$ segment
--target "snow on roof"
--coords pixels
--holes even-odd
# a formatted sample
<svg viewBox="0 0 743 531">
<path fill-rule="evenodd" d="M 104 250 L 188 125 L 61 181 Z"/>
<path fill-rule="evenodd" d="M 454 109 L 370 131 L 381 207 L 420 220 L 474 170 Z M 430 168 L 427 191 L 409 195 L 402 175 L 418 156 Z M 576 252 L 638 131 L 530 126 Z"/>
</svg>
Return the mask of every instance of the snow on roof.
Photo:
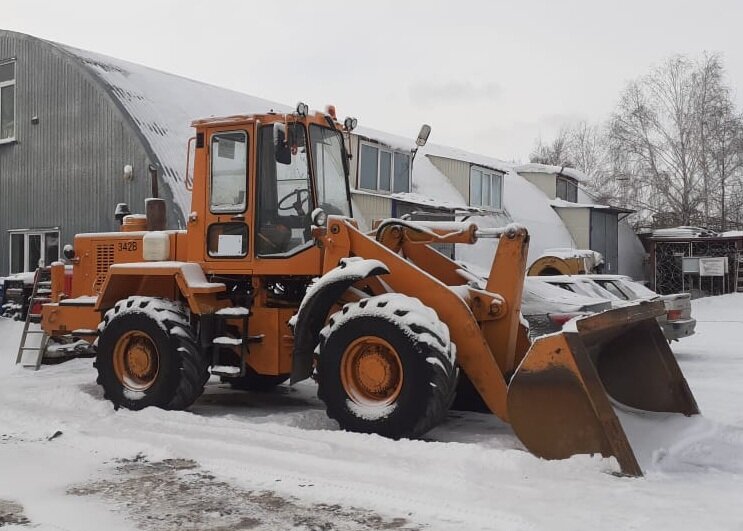
<svg viewBox="0 0 743 531">
<path fill-rule="evenodd" d="M 110 94 L 130 116 L 162 166 L 162 178 L 171 190 L 174 200 L 184 215 L 190 211 L 190 192 L 184 187 L 187 142 L 195 134 L 190 125 L 194 119 L 239 114 L 264 113 L 272 109 L 280 112 L 291 110 L 287 106 L 114 58 L 56 43 L 50 43 L 75 57 L 105 86 Z"/>
<path fill-rule="evenodd" d="M 290 107 L 274 102 L 167 73 L 118 59 L 56 43 L 51 43 L 79 60 L 108 90 L 111 95 L 131 117 L 162 166 L 162 176 L 172 192 L 174 200 L 184 215 L 190 211 L 190 192 L 184 187 L 187 141 L 194 134 L 190 124 L 194 119 L 239 114 L 264 113 L 272 109 L 281 112 L 291 111 Z M 455 159 L 504 172 L 504 212 L 490 214 L 491 221 L 481 220 L 480 225 L 505 225 L 513 220 L 525 224 L 531 235 L 531 257 L 540 254 L 544 248 L 555 245 L 570 246 L 574 243 L 567 229 L 539 189 L 517 174 L 512 165 L 501 160 L 440 145 L 429 144 L 419 150 L 413 165 L 413 182 L 411 193 L 392 195 L 400 200 L 455 209 L 467 208 L 467 201 L 451 182 L 424 154 Z M 404 137 L 362 127 L 355 132 L 399 150 L 409 151 L 415 147 L 415 133 Z"/>
<path fill-rule="evenodd" d="M 679 226 L 681 227 L 658 229 L 652 230 L 652 236 L 655 238 L 691 238 L 700 237 L 719 236 L 719 234 L 706 228 L 686 226 Z"/>
<path fill-rule="evenodd" d="M 553 207 L 560 208 L 586 208 L 604 210 L 616 211 L 628 213 L 634 212 L 634 210 L 595 203 L 586 203 L 566 201 L 557 197 L 556 199 L 550 201 L 550 203 Z"/>
<path fill-rule="evenodd" d="M 362 126 L 358 126 L 352 133 L 365 140 L 369 140 L 373 142 L 379 143 L 393 149 L 401 151 L 411 151 L 415 146 L 415 136 L 406 137 L 385 132 Z"/>
<path fill-rule="evenodd" d="M 536 163 L 528 163 L 515 166 L 515 170 L 519 173 L 547 173 L 558 174 L 576 179 L 577 181 L 582 182 L 587 181 L 588 177 L 582 172 L 574 168 L 563 166 L 551 165 Z"/>
</svg>

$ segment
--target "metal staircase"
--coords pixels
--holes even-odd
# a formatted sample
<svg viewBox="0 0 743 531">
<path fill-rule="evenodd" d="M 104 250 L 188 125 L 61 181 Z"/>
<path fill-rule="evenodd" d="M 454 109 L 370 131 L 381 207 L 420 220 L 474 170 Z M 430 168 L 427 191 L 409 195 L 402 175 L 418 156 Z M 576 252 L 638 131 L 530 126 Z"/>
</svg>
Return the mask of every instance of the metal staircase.
<svg viewBox="0 0 743 531">
<path fill-rule="evenodd" d="M 35 371 L 39 369 L 48 345 L 49 337 L 40 326 L 41 314 L 35 312 L 37 306 L 51 301 L 51 275 L 50 268 L 45 267 L 37 269 L 34 279 L 33 287 L 29 303 L 22 335 L 16 359 L 16 364 L 20 364 L 24 367 L 34 367 Z M 29 345 L 29 339 L 40 336 L 40 340 L 35 344 Z M 25 356 L 25 352 L 35 352 L 35 356 Z"/>
</svg>

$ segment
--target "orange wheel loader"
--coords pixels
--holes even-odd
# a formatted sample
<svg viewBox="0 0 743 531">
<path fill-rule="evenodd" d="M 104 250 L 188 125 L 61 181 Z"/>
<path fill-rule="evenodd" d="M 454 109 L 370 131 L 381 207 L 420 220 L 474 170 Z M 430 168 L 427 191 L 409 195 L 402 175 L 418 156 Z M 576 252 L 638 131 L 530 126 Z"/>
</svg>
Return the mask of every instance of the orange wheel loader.
<svg viewBox="0 0 743 531">
<path fill-rule="evenodd" d="M 371 234 L 360 231 L 353 217 L 348 180 L 348 157 L 344 137 L 356 120 L 339 124 L 332 113 L 309 113 L 305 104 L 292 113 L 236 116 L 195 121 L 195 151 L 191 209 L 185 230 L 164 230 L 163 200 L 149 199 L 145 215 L 125 215 L 119 232 L 79 234 L 64 255 L 73 266 L 72 286 L 65 290 L 65 265 L 52 265 L 52 302 L 43 306 L 42 326 L 49 335 L 85 338 L 95 350 L 99 384 L 115 407 L 183 409 L 195 402 L 212 373 L 241 389 L 268 390 L 290 378 L 292 383 L 313 377 L 328 414 L 344 429 L 398 438 L 419 436 L 443 421 L 459 387 L 468 386 L 490 411 L 511 425 L 525 447 L 538 456 L 557 459 L 581 453 L 614 456 L 626 475 L 642 473 L 613 407 L 613 401 L 644 410 L 698 414 L 694 399 L 654 318 L 665 311 L 661 303 L 644 303 L 584 318 L 568 330 L 530 342 L 519 315 L 529 236 L 522 226 L 482 230 L 473 223 L 414 222 L 398 219 L 383 220 Z M 500 239 L 488 279 L 478 279 L 428 245 L 434 243 L 472 244 L 485 236 Z"/>
</svg>

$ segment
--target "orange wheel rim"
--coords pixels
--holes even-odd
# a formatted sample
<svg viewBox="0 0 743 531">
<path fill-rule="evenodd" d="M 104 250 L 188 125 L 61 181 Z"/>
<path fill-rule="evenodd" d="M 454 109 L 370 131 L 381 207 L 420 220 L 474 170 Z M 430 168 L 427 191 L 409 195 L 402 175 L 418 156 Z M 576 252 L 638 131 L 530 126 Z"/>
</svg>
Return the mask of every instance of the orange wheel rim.
<svg viewBox="0 0 743 531">
<path fill-rule="evenodd" d="M 155 383 L 159 370 L 159 354 L 154 342 L 148 334 L 140 331 L 130 331 L 120 337 L 116 343 L 113 355 L 113 363 L 115 374 L 123 386 L 130 391 L 144 391 L 148 389 Z"/>
<path fill-rule="evenodd" d="M 396 350 L 385 340 L 375 336 L 362 336 L 348 345 L 342 357 L 341 364 L 341 374 L 342 384 L 350 399 L 359 404 L 377 406 L 385 406 L 395 402 L 399 395 L 403 384 L 403 372 L 402 363 Z"/>
</svg>

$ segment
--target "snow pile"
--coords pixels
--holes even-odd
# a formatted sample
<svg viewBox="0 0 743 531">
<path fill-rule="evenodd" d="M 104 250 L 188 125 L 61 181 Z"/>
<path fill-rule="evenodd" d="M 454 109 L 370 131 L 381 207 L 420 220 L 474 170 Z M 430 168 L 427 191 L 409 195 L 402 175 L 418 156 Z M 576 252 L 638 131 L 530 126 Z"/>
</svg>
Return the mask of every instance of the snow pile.
<svg viewBox="0 0 743 531">
<path fill-rule="evenodd" d="M 38 372 L 20 369 L 13 364 L 23 324 L 0 318 L 0 499 L 19 503 L 34 528 L 72 531 L 129 530 L 135 527 L 127 512 L 140 510 L 129 498 L 110 503 L 92 496 L 81 497 L 64 494 L 74 485 L 112 478 L 117 459 L 144 456 L 151 461 L 172 458 L 192 459 L 219 481 L 255 492 L 263 491 L 297 499 L 297 503 L 364 507 L 392 517 L 407 517 L 413 527 L 441 530 L 594 530 L 645 529 L 676 531 L 704 529 L 736 529 L 743 520 L 743 359 L 739 343 L 743 333 L 743 294 L 693 300 L 698 333 L 671 346 L 705 416 L 621 419 L 646 470 L 644 479 L 613 476 L 618 469 L 613 460 L 578 455 L 565 461 L 545 461 L 526 453 L 508 426 L 491 415 L 455 412 L 422 440 L 389 440 L 377 436 L 343 432 L 325 416 L 324 407 L 315 397 L 316 387 L 309 381 L 291 388 L 282 386 L 273 394 L 241 393 L 213 379 L 189 413 L 149 408 L 140 412 L 114 411 L 95 384 L 96 371 L 86 358 L 44 367 Z M 200 507 L 202 500 L 184 487 L 178 501 Z"/>
</svg>

